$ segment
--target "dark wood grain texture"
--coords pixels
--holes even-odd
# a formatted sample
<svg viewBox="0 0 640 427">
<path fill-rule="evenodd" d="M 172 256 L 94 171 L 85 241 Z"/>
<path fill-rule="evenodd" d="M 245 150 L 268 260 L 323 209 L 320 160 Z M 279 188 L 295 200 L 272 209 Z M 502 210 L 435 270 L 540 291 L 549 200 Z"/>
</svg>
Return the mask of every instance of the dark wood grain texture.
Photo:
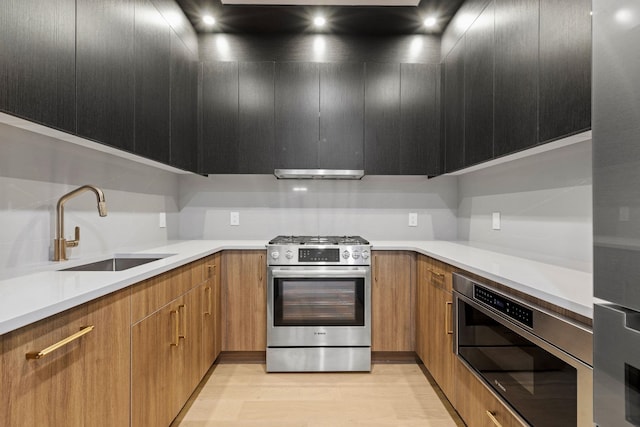
<svg viewBox="0 0 640 427">
<path fill-rule="evenodd" d="M 180 38 L 172 30 L 171 35 L 171 62 L 170 71 L 171 93 L 170 160 L 170 164 L 176 167 L 196 172 L 197 168 L 198 138 L 197 128 L 198 106 L 198 68 L 197 57 L 185 46 Z"/>
<path fill-rule="evenodd" d="M 545 142 L 589 129 L 591 124 L 591 0 L 579 0 L 560 2 L 549 0 L 540 0 L 540 104 L 539 108 L 540 122 L 539 142 Z"/>
<path fill-rule="evenodd" d="M 238 162 L 238 64 L 234 62 L 213 62 L 204 63 L 202 89 L 202 173 L 234 173 Z"/>
<path fill-rule="evenodd" d="M 0 110 L 52 127 L 71 132 L 76 131 L 75 102 L 75 0 L 54 0 L 46 2 L 31 0 L 4 0 L 0 17 Z"/>
<path fill-rule="evenodd" d="M 444 60 L 444 113 L 445 161 L 445 172 L 450 172 L 464 167 L 464 147 L 465 135 L 464 114 L 465 110 L 464 75 L 465 65 L 464 61 L 465 41 L 463 37 Z"/>
<path fill-rule="evenodd" d="M 324 63 L 319 65 L 320 75 L 320 137 L 318 149 L 318 167 L 325 169 L 364 169 L 364 63 Z"/>
<path fill-rule="evenodd" d="M 495 0 L 495 80 L 494 153 L 496 157 L 536 145 L 538 141 L 538 42 L 539 0 Z"/>
<path fill-rule="evenodd" d="M 126 0 L 77 0 L 77 55 L 76 59 L 77 87 L 77 132 L 81 136 L 130 151 L 134 148 L 134 2 Z"/>
<path fill-rule="evenodd" d="M 299 169 L 318 167 L 319 111 L 319 73 L 318 64 L 312 63 L 275 63 L 275 101 L 276 167 Z"/>
<path fill-rule="evenodd" d="M 152 3 L 148 0 L 135 0 L 135 46 L 134 50 L 135 64 L 135 138 L 134 149 L 135 153 L 164 163 L 169 163 L 170 157 L 170 84 L 171 34 L 172 30 Z"/>
<path fill-rule="evenodd" d="M 266 174 L 273 173 L 274 167 L 275 143 L 274 110 L 274 82 L 275 64 L 271 62 L 240 62 L 239 67 L 239 135 L 237 173 L 261 173 Z"/>
<path fill-rule="evenodd" d="M 440 89 L 440 66 L 432 64 L 401 64 L 401 79 L 400 138 L 397 147 L 400 153 L 399 164 L 400 168 L 393 172 L 397 174 L 416 175 L 439 175 L 441 166 L 440 157 L 440 111 L 438 94 Z"/>
<path fill-rule="evenodd" d="M 441 50 L 441 57 L 443 60 L 456 45 L 484 9 L 486 5 L 495 0 L 465 0 L 457 11 L 442 35 Z"/>
<path fill-rule="evenodd" d="M 399 151 L 394 147 L 398 142 L 400 131 L 400 64 L 388 63 L 366 63 L 365 98 L 365 174 L 391 174 L 400 168 L 400 158 Z"/>
<path fill-rule="evenodd" d="M 172 0 L 151 0 L 158 10 L 163 16 L 166 21 L 172 28 L 176 35 L 178 36 L 193 55 L 198 55 L 198 38 L 195 30 L 184 12 L 176 1 Z"/>
<path fill-rule="evenodd" d="M 493 4 L 489 4 L 471 26 L 465 35 L 464 100 L 465 98 L 464 121 L 465 130 L 464 137 L 464 166 L 470 166 L 493 158 L 494 86 L 494 9 Z"/>
</svg>

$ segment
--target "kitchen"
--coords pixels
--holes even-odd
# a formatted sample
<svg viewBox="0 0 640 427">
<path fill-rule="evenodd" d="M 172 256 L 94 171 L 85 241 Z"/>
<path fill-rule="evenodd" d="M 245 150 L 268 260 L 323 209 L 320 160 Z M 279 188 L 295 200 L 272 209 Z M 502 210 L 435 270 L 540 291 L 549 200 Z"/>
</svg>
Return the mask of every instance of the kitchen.
<svg viewBox="0 0 640 427">
<path fill-rule="evenodd" d="M 67 230 L 78 224 L 82 230 L 80 245 L 72 250 L 69 266 L 97 259 L 102 255 L 163 248 L 169 240 L 246 241 L 246 246 L 215 244 L 205 250 L 207 254 L 215 248 L 263 250 L 267 241 L 277 235 L 360 235 L 373 242 L 373 250 L 399 248 L 408 252 L 431 240 L 467 242 L 461 245 L 491 252 L 495 260 L 503 254 L 565 269 L 579 280 L 574 311 L 589 318 L 591 291 L 592 240 L 592 204 L 591 135 L 581 127 L 574 138 L 565 138 L 526 150 L 522 158 L 500 163 L 504 158 L 480 163 L 478 170 L 463 170 L 429 179 L 414 173 L 371 173 L 359 181 L 307 180 L 276 180 L 271 173 L 250 174 L 225 171 L 205 178 L 103 145 L 60 131 L 64 125 L 43 126 L 14 116 L 30 117 L 3 106 L 2 129 L 2 154 L 0 162 L 4 224 L 0 250 L 2 255 L 3 300 L 25 274 L 61 268 L 49 261 L 55 226 L 55 204 L 62 195 L 88 182 L 105 189 L 109 212 L 106 218 L 97 217 L 93 199 L 86 194 L 66 204 Z M 334 62 L 339 40 L 349 40 L 356 46 L 357 37 L 325 35 L 325 59 L 304 57 L 313 54 L 313 49 L 294 50 L 300 57 L 283 56 L 284 48 L 270 52 L 260 43 L 252 50 L 235 49 L 257 43 L 256 37 L 228 34 L 224 45 L 225 34 L 204 32 L 198 35 L 186 25 L 181 11 L 165 2 L 160 10 L 166 20 L 172 10 L 184 20 L 172 23 L 171 43 L 182 40 L 187 50 L 199 49 L 200 61 L 211 62 L 213 70 L 219 61 L 229 61 L 232 65 L 249 61 L 299 61 Z M 463 21 L 463 12 L 483 11 L 486 2 L 466 2 L 442 37 L 442 54 L 452 48 L 463 35 L 454 23 Z M 266 158 L 248 158 L 243 166 L 245 153 L 224 153 L 219 156 L 204 153 L 200 158 L 219 168 L 238 166 L 239 170 Z M 392 62 L 409 63 L 413 37 L 384 38 L 396 56 Z M 221 123 L 239 121 L 213 106 L 209 113 L 218 114 L 225 139 L 251 141 L 251 136 L 238 137 Z M 424 35 L 417 61 L 430 61 L 434 56 L 432 35 Z M 350 61 L 376 62 L 375 54 L 364 45 Z M 31 286 L 27 303 L 37 307 L 46 297 Z M 458 267 L 472 273 L 486 270 L 470 262 Z M 303 47 L 315 43 L 316 33 L 299 39 Z M 408 226 L 408 214 L 417 213 L 417 226 Z M 236 106 L 242 86 L 229 92 Z M 499 230 L 493 229 L 493 212 L 499 212 Z M 239 225 L 230 225 L 230 213 L 237 212 Z M 82 129 L 78 113 L 77 134 L 85 134 L 93 129 Z M 440 40 L 437 36 L 436 62 L 440 62 Z M 627 216 L 632 226 L 632 204 L 628 204 Z M 83 109 L 95 109 L 84 99 Z M 437 256 L 432 249 L 425 255 Z M 385 46 L 379 37 L 377 47 Z M 45 56 L 36 60 L 54 60 Z"/>
</svg>

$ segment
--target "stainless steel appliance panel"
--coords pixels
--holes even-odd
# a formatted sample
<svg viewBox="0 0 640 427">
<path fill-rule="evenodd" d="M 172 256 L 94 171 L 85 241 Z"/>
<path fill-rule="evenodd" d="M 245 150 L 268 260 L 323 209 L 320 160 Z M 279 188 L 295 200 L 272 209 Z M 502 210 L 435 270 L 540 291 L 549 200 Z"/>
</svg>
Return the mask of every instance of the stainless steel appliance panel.
<svg viewBox="0 0 640 427">
<path fill-rule="evenodd" d="M 313 347 L 291 348 L 271 348 L 270 346 L 267 350 L 267 364 L 266 368 L 267 372 L 326 372 L 359 371 L 367 372 L 371 370 L 371 352 L 369 347 Z"/>
<path fill-rule="evenodd" d="M 601 427 L 616 426 L 640 426 L 640 313 L 610 304 L 594 306 L 594 332 L 595 336 L 594 347 L 594 387 L 595 391 L 594 402 L 594 422 Z"/>
</svg>

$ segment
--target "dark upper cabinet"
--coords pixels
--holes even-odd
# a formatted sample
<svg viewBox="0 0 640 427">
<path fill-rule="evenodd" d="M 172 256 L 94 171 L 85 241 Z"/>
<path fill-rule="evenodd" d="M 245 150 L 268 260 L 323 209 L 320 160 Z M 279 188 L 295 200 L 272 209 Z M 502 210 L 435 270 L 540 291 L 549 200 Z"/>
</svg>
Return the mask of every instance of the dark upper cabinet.
<svg viewBox="0 0 640 427">
<path fill-rule="evenodd" d="M 365 94 L 365 174 L 392 174 L 401 167 L 400 152 L 397 148 L 400 132 L 400 64 L 394 63 L 366 63 Z"/>
<path fill-rule="evenodd" d="M 171 35 L 171 52 L 170 75 L 171 98 L 170 117 L 170 164 L 176 167 L 196 172 L 197 170 L 198 135 L 197 130 L 198 118 L 198 66 L 197 57 L 187 48 L 179 37 L 172 30 Z"/>
<path fill-rule="evenodd" d="M 238 151 L 238 63 L 234 62 L 205 62 L 203 66 L 202 87 L 202 154 L 200 171 L 204 173 L 237 173 L 240 156 L 244 155 Z"/>
<path fill-rule="evenodd" d="M 464 82 L 464 166 L 469 166 L 493 158 L 494 115 L 494 5 L 490 3 L 470 27 L 465 35 Z"/>
<path fill-rule="evenodd" d="M 354 169 L 358 170 L 364 168 L 364 64 L 360 63 L 324 63 L 319 65 L 320 69 L 320 137 L 318 147 L 318 162 L 317 167 L 325 169 Z"/>
<path fill-rule="evenodd" d="M 165 163 L 169 163 L 170 157 L 170 89 L 171 29 L 154 6 L 149 0 L 135 0 L 135 45 L 134 49 L 135 67 L 135 106 L 134 121 L 135 134 L 134 153 Z"/>
<path fill-rule="evenodd" d="M 397 168 L 391 173 L 409 175 L 437 175 L 441 172 L 439 94 L 440 67 L 435 64 L 401 64 L 400 71 L 400 136 L 396 146 L 399 152 Z"/>
<path fill-rule="evenodd" d="M 444 61 L 444 128 L 445 150 L 445 172 L 450 172 L 464 167 L 465 129 L 465 119 L 464 115 L 465 111 L 464 85 L 465 55 L 465 39 L 463 36 L 448 54 Z"/>
<path fill-rule="evenodd" d="M 75 89 L 75 0 L 53 0 L 44 2 L 37 0 L 4 0 L 1 7 L 0 22 L 0 110 L 52 127 L 74 133 L 76 129 Z"/>
<path fill-rule="evenodd" d="M 275 168 L 313 169 L 318 167 L 319 115 L 320 102 L 319 97 L 319 66 L 315 63 L 292 62 L 288 63 L 275 63 Z"/>
<path fill-rule="evenodd" d="M 274 82 L 275 64 L 271 62 L 240 62 L 239 67 L 239 107 L 238 112 L 239 116 L 237 173 L 261 173 L 268 174 L 273 173 L 274 167 L 275 143 L 274 110 Z"/>
<path fill-rule="evenodd" d="M 539 77 L 540 81 L 539 116 L 540 125 L 539 142 L 545 142 L 586 130 L 591 127 L 591 0 L 574 0 L 568 1 L 540 0 L 540 48 Z"/>
<path fill-rule="evenodd" d="M 538 141 L 538 40 L 539 0 L 495 0 L 495 56 L 494 153 L 496 157 L 536 145 Z"/>
<path fill-rule="evenodd" d="M 134 96 L 135 92 L 134 41 L 134 2 L 127 0 L 77 0 L 76 86 L 77 96 L 77 135 L 130 151 L 134 151 Z"/>
</svg>

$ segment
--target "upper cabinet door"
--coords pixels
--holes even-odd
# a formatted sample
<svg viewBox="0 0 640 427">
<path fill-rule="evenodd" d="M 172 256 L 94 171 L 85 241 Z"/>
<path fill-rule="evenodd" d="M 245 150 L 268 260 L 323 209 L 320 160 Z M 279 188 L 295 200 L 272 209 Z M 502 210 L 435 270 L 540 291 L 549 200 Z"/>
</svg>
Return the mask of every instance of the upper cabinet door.
<svg viewBox="0 0 640 427">
<path fill-rule="evenodd" d="M 365 174 L 394 174 L 401 166 L 400 154 L 397 148 L 400 132 L 400 64 L 388 63 L 366 63 L 365 108 Z"/>
<path fill-rule="evenodd" d="M 439 87 L 440 66 L 433 64 L 401 64 L 400 89 L 400 138 L 396 142 L 396 146 L 399 153 L 399 169 L 392 172 L 396 174 L 417 175 L 437 175 L 441 172 Z"/>
<path fill-rule="evenodd" d="M 234 62 L 205 62 L 203 66 L 202 91 L 202 164 L 201 172 L 206 173 L 236 173 L 239 157 L 243 154 L 238 152 L 238 64 Z"/>
<path fill-rule="evenodd" d="M 134 152 L 134 2 L 127 0 L 77 0 L 77 39 L 76 48 L 77 131 L 80 136 Z"/>
<path fill-rule="evenodd" d="M 239 67 L 239 136 L 237 173 L 253 173 L 272 174 L 274 170 L 275 138 L 274 115 L 274 74 L 275 66 L 273 62 L 240 62 Z"/>
<path fill-rule="evenodd" d="M 161 15 L 149 0 L 137 0 L 135 4 L 135 46 L 134 50 L 135 64 L 135 153 L 165 163 L 169 163 L 170 157 L 170 79 L 171 37 L 172 31 Z"/>
<path fill-rule="evenodd" d="M 464 84 L 464 165 L 469 166 L 493 158 L 494 113 L 494 5 L 490 3 L 470 27 L 465 35 Z"/>
<path fill-rule="evenodd" d="M 275 126 L 276 168 L 301 169 L 318 168 L 319 112 L 319 68 L 317 63 L 275 63 Z"/>
<path fill-rule="evenodd" d="M 196 172 L 197 168 L 198 132 L 197 134 L 198 112 L 197 104 L 198 96 L 198 66 L 197 57 L 185 46 L 180 38 L 171 30 L 171 65 L 170 69 L 171 93 L 170 164 L 176 167 Z"/>
<path fill-rule="evenodd" d="M 570 1 L 540 0 L 540 101 L 539 114 L 540 126 L 539 141 L 545 142 L 583 131 L 591 128 L 591 0 L 574 0 Z"/>
<path fill-rule="evenodd" d="M 444 132 L 445 144 L 445 172 L 450 172 L 464 167 L 465 128 L 464 123 L 465 118 L 464 79 L 465 61 L 464 63 L 465 43 L 465 37 L 462 37 L 444 60 L 444 120 L 445 126 Z"/>
<path fill-rule="evenodd" d="M 536 145 L 538 141 L 537 101 L 538 97 L 538 40 L 539 0 L 495 0 L 495 78 L 494 153 L 496 157 Z"/>
<path fill-rule="evenodd" d="M 0 15 L 0 110 L 52 127 L 74 133 L 76 129 L 75 87 L 75 0 L 52 0 L 43 2 L 36 0 L 3 0 Z"/>
<path fill-rule="evenodd" d="M 345 169 L 358 170 L 364 168 L 364 65 L 360 63 L 325 63 L 320 65 L 320 139 L 318 149 L 318 167 L 325 169 Z"/>
</svg>

